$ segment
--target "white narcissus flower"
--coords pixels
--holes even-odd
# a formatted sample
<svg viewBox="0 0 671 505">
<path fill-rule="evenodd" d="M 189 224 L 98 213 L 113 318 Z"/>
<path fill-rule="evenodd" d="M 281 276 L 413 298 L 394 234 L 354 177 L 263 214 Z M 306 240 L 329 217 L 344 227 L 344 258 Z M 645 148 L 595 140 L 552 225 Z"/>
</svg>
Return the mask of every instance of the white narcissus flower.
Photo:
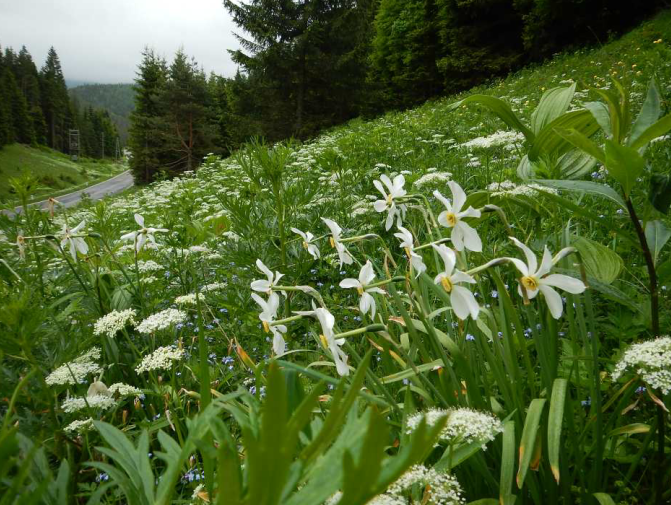
<svg viewBox="0 0 671 505">
<path fill-rule="evenodd" d="M 304 232 L 296 228 L 291 227 L 291 231 L 292 231 L 300 236 L 303 240 L 303 246 L 312 257 L 316 260 L 320 258 L 320 252 L 317 246 L 313 243 L 315 238 L 313 234 L 309 232 Z"/>
<path fill-rule="evenodd" d="M 462 209 L 466 201 L 467 197 L 460 185 L 453 181 L 447 183 L 451 190 L 453 198 L 452 201 L 446 198 L 438 191 L 434 191 L 433 195 L 442 202 L 447 209 L 439 214 L 438 220 L 439 224 L 452 229 L 451 240 L 456 250 L 461 252 L 464 248 L 476 252 L 482 252 L 482 242 L 476 230 L 462 220 L 465 218 L 478 218 L 482 215 L 480 211 L 469 206 L 464 212 Z"/>
<path fill-rule="evenodd" d="M 386 294 L 380 287 L 367 287 L 375 277 L 372 263 L 368 260 L 365 265 L 361 268 L 358 279 L 348 278 L 341 281 L 340 288 L 356 288 L 361 297 L 359 307 L 362 314 L 366 314 L 371 309 L 371 319 L 374 319 L 376 311 L 376 305 L 375 300 L 370 293 Z"/>
<path fill-rule="evenodd" d="M 83 254 L 87 254 L 89 249 L 87 244 L 84 238 L 76 236 L 82 230 L 85 225 L 85 221 L 83 221 L 73 229 L 68 228 L 67 224 L 64 224 L 61 236 L 62 238 L 60 243 L 61 249 L 65 250 L 67 245 L 71 255 L 76 262 L 77 258 L 77 251 Z"/>
<path fill-rule="evenodd" d="M 422 256 L 418 254 L 414 251 L 414 238 L 411 232 L 402 226 L 398 226 L 399 232 L 393 235 L 402 241 L 400 247 L 404 249 L 413 269 L 416 273 L 415 278 L 416 278 L 427 269 L 426 265 L 424 264 Z"/>
<path fill-rule="evenodd" d="M 324 223 L 328 226 L 331 232 L 332 236 L 330 239 L 331 246 L 335 248 L 338 254 L 341 268 L 343 264 L 349 265 L 353 263 L 353 259 L 344 244 L 339 241 L 342 233 L 342 230 L 339 225 L 332 220 L 325 218 L 321 218 Z"/>
<path fill-rule="evenodd" d="M 274 274 L 271 270 L 267 268 L 263 262 L 259 259 L 257 259 L 256 264 L 257 268 L 267 276 L 267 280 L 256 280 L 251 283 L 251 288 L 255 291 L 262 292 L 268 294 L 272 294 L 272 289 L 279 281 L 284 275 L 276 271 Z"/>
<path fill-rule="evenodd" d="M 286 343 L 283 337 L 287 330 L 285 325 L 271 325 L 277 315 L 280 299 L 278 293 L 271 292 L 267 301 L 255 293 L 250 294 L 255 302 L 262 308 L 262 312 L 259 314 L 259 318 L 262 322 L 265 331 L 273 333 L 273 350 L 278 357 L 286 352 Z"/>
<path fill-rule="evenodd" d="M 155 244 L 154 234 L 157 232 L 168 232 L 168 229 L 158 228 L 149 228 L 145 227 L 144 217 L 141 215 L 136 213 L 134 216 L 136 222 L 141 229 L 123 235 L 119 238 L 125 241 L 134 240 L 136 252 L 139 252 L 143 247 L 147 240 Z"/>
<path fill-rule="evenodd" d="M 477 319 L 480 308 L 472 292 L 464 287 L 456 285 L 460 283 L 468 283 L 472 284 L 476 282 L 473 277 L 459 270 L 455 270 L 456 260 L 456 256 L 455 252 L 443 244 L 435 245 L 431 246 L 436 250 L 443 260 L 445 267 L 445 271 L 440 273 L 435 277 L 434 282 L 442 285 L 446 292 L 450 294 L 450 299 L 454 313 L 459 319 L 464 320 L 470 315 L 473 319 Z"/>
<path fill-rule="evenodd" d="M 514 258 L 506 258 L 516 266 L 522 275 L 518 292 L 523 296 L 522 289 L 526 290 L 527 298 L 532 299 L 537 296 L 539 291 L 543 293 L 550 312 L 555 319 L 559 319 L 563 312 L 563 306 L 562 297 L 552 288 L 559 288 L 573 294 L 579 294 L 585 291 L 586 287 L 582 281 L 563 274 L 549 274 L 553 265 L 552 256 L 546 245 L 540 267 L 534 253 L 524 244 L 515 238 L 509 237 L 524 253 L 527 260 L 526 264 L 521 260 Z"/>
<path fill-rule="evenodd" d="M 347 364 L 348 357 L 340 347 L 345 343 L 345 338 L 336 339 L 334 333 L 335 318 L 326 308 L 315 308 L 313 304 L 313 311 L 296 311 L 295 313 L 299 315 L 315 317 L 319 320 L 322 329 L 321 340 L 331 352 L 335 363 L 337 371 L 340 376 L 347 376 L 349 373 L 349 368 Z"/>
<path fill-rule="evenodd" d="M 385 224 L 385 229 L 390 230 L 395 218 L 397 219 L 397 226 L 402 226 L 402 220 L 405 216 L 406 206 L 402 204 L 397 205 L 395 199 L 405 196 L 407 191 L 403 188 L 405 180 L 402 174 L 396 176 L 392 182 L 386 174 L 381 175 L 381 182 L 377 180 L 373 181 L 374 185 L 383 196 L 385 200 L 378 200 L 374 202 L 374 209 L 378 212 L 388 212 Z M 384 186 L 386 186 L 388 193 L 385 190 Z"/>
</svg>

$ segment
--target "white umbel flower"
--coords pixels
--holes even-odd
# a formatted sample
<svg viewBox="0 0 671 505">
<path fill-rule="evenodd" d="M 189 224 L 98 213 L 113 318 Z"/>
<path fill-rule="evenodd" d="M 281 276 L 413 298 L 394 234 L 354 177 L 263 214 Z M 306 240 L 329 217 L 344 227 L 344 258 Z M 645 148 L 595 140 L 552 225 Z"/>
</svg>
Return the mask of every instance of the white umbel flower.
<svg viewBox="0 0 671 505">
<path fill-rule="evenodd" d="M 371 319 L 374 319 L 376 311 L 376 303 L 374 298 L 370 293 L 386 294 L 380 287 L 369 287 L 368 285 L 374 280 L 375 276 L 372 263 L 368 260 L 365 265 L 361 268 L 358 279 L 349 278 L 345 279 L 340 282 L 340 287 L 345 289 L 352 288 L 356 288 L 361 297 L 359 307 L 361 313 L 366 314 L 371 310 Z"/>
<path fill-rule="evenodd" d="M 664 396 L 671 392 L 671 337 L 666 336 L 633 345 L 626 351 L 616 365 L 612 375 L 613 380 L 617 380 L 626 373 L 634 373 L 640 376 L 643 381 L 651 387 L 660 390 Z"/>
<path fill-rule="evenodd" d="M 166 346 L 157 348 L 153 353 L 144 357 L 139 365 L 135 369 L 138 374 L 146 371 L 159 370 L 169 370 L 175 361 L 181 360 L 185 356 L 185 351 L 181 349 Z"/>
<path fill-rule="evenodd" d="M 139 396 L 143 394 L 142 390 L 133 386 L 123 383 L 115 383 L 108 387 L 108 390 L 111 395 L 117 394 L 121 397 L 132 396 Z"/>
<path fill-rule="evenodd" d="M 119 240 L 128 241 L 132 240 L 134 243 L 136 252 L 140 252 L 147 241 L 151 242 L 152 244 L 156 244 L 154 234 L 158 232 L 168 232 L 168 229 L 145 227 L 145 221 L 143 216 L 136 213 L 134 216 L 136 222 L 141 229 L 122 235 Z"/>
<path fill-rule="evenodd" d="M 480 308 L 472 292 L 464 287 L 456 285 L 460 283 L 468 283 L 472 284 L 476 282 L 473 277 L 461 271 L 455 269 L 456 261 L 456 254 L 449 248 L 443 244 L 437 245 L 431 245 L 437 253 L 440 255 L 444 262 L 445 270 L 437 275 L 433 281 L 437 284 L 441 284 L 447 293 L 449 293 L 453 311 L 458 318 L 464 321 L 469 315 L 476 320 L 479 314 Z"/>
<path fill-rule="evenodd" d="M 353 259 L 346 247 L 342 242 L 340 242 L 342 231 L 339 225 L 332 220 L 325 218 L 321 218 L 324 223 L 328 226 L 331 232 L 330 243 L 333 248 L 335 248 L 339 257 L 339 267 L 341 268 L 343 264 L 349 265 L 353 263 Z"/>
<path fill-rule="evenodd" d="M 397 222 L 397 226 L 401 226 L 407 209 L 406 205 L 402 204 L 397 204 L 395 200 L 406 195 L 406 190 L 404 189 L 405 179 L 402 174 L 397 175 L 392 181 L 385 173 L 380 178 L 380 180 L 373 181 L 374 185 L 382 195 L 384 199 L 375 201 L 374 208 L 378 213 L 387 212 L 387 218 L 385 224 L 385 229 L 389 230 L 393 224 L 395 218 Z M 385 185 L 388 192 L 385 191 Z"/>
<path fill-rule="evenodd" d="M 563 305 L 561 297 L 554 288 L 559 288 L 573 294 L 579 294 L 585 291 L 586 287 L 582 281 L 563 274 L 550 274 L 553 263 L 551 253 L 545 245 L 542 261 L 539 267 L 535 254 L 524 244 L 512 236 L 513 243 L 524 252 L 527 262 L 514 258 L 508 258 L 522 274 L 518 291 L 523 297 L 522 289 L 526 290 L 527 299 L 534 299 L 540 291 L 543 294 L 551 314 L 555 319 L 559 319 L 563 312 Z"/>
<path fill-rule="evenodd" d="M 432 426 L 444 416 L 448 416 L 447 422 L 440 435 L 439 439 L 450 444 L 463 444 L 480 443 L 485 450 L 485 445 L 495 439 L 497 435 L 503 431 L 503 425 L 499 419 L 490 414 L 466 408 L 444 409 L 430 409 L 425 412 L 416 413 L 407 419 L 407 433 L 409 434 L 418 427 L 422 419 L 426 419 L 427 425 Z"/>
<path fill-rule="evenodd" d="M 197 304 L 196 295 L 195 293 L 189 293 L 191 294 L 181 295 L 175 298 L 175 303 L 179 305 L 195 305 Z"/>
<path fill-rule="evenodd" d="M 400 246 L 405 251 L 411 266 L 415 273 L 415 279 L 423 272 L 426 271 L 426 265 L 424 264 L 422 256 L 418 254 L 414 251 L 414 238 L 411 232 L 402 226 L 398 226 L 399 232 L 394 234 L 401 242 Z"/>
<path fill-rule="evenodd" d="M 405 497 L 406 493 L 417 484 L 424 490 L 422 500 L 417 502 L 413 501 L 412 504 L 441 505 L 462 505 L 466 503 L 465 499 L 462 496 L 462 490 L 460 485 L 456 478 L 446 473 L 439 472 L 432 468 L 428 468 L 422 465 L 414 465 L 395 482 L 389 488 L 386 494 L 395 497 Z M 387 503 L 381 500 L 380 505 Z M 400 503 L 408 503 L 404 501 Z M 374 501 L 372 503 L 378 503 Z"/>
<path fill-rule="evenodd" d="M 96 394 L 85 397 L 71 397 L 66 399 L 61 406 L 64 412 L 69 413 L 73 413 L 87 408 L 88 407 L 95 409 L 106 410 L 115 406 L 116 402 L 112 397 L 107 394 Z"/>
<path fill-rule="evenodd" d="M 302 244 L 307 251 L 315 260 L 320 258 L 320 252 L 318 246 L 314 243 L 315 237 L 311 232 L 304 232 L 296 228 L 291 227 L 291 231 L 292 231 L 300 236 L 303 240 Z"/>
<path fill-rule="evenodd" d="M 46 377 L 45 382 L 49 385 L 72 385 L 84 383 L 87 376 L 99 374 L 102 370 L 101 366 L 95 362 L 101 358 L 101 349 L 96 346 L 74 360 L 59 367 Z"/>
<path fill-rule="evenodd" d="M 64 224 L 61 235 L 61 240 L 60 244 L 62 249 L 65 250 L 68 248 L 73 260 L 77 261 L 77 251 L 83 254 L 87 254 L 89 249 L 87 244 L 83 237 L 77 236 L 82 230 L 85 225 L 85 221 L 83 221 L 73 229 L 68 228 L 67 224 Z"/>
<path fill-rule="evenodd" d="M 152 315 L 142 321 L 137 327 L 137 331 L 141 333 L 148 334 L 167 329 L 173 325 L 180 323 L 186 320 L 187 314 L 181 310 L 170 308 Z"/>
<path fill-rule="evenodd" d="M 76 420 L 72 422 L 64 428 L 64 431 L 71 433 L 75 432 L 81 434 L 95 429 L 93 423 L 93 419 L 89 417 L 89 418 L 82 420 Z"/>
<path fill-rule="evenodd" d="M 133 308 L 120 311 L 113 311 L 98 319 L 94 326 L 94 335 L 106 335 L 110 338 L 114 338 L 118 332 L 122 330 L 127 326 L 134 326 L 138 323 L 135 318 L 137 314 Z"/>
<path fill-rule="evenodd" d="M 433 195 L 442 202 L 446 209 L 438 215 L 438 220 L 439 224 L 452 229 L 451 236 L 451 240 L 456 250 L 459 251 L 466 249 L 476 252 L 482 252 L 482 242 L 477 232 L 462 219 L 469 218 L 478 218 L 482 215 L 479 210 L 469 207 L 465 210 L 462 209 L 466 202 L 467 196 L 459 184 L 453 181 L 448 182 L 453 197 L 452 201 L 446 198 L 438 191 L 434 191 Z"/>
</svg>

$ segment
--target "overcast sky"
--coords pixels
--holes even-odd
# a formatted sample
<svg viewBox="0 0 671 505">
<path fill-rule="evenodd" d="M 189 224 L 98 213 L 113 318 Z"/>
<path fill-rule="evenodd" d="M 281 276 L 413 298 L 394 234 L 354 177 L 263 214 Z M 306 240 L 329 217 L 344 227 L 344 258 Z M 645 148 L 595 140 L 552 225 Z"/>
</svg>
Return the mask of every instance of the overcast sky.
<svg viewBox="0 0 671 505">
<path fill-rule="evenodd" d="M 43 63 L 50 46 L 54 46 L 59 56 L 66 79 L 105 83 L 132 82 L 144 47 L 149 46 L 170 60 L 181 45 L 187 54 L 194 57 L 207 73 L 211 71 L 228 76 L 234 75 L 236 68 L 226 50 L 239 47 L 231 32 L 239 31 L 220 0 L 0 0 L 0 43 L 2 47 L 11 46 L 18 52 L 22 45 L 26 46 L 39 68 Z"/>
</svg>

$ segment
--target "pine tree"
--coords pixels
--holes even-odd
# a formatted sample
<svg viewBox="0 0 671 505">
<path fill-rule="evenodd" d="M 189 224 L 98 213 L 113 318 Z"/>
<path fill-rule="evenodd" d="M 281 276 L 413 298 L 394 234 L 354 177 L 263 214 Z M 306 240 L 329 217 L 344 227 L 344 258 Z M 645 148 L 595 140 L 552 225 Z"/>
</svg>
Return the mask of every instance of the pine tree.
<svg viewBox="0 0 671 505">
<path fill-rule="evenodd" d="M 5 64 L 4 56 L 0 47 L 0 148 L 14 141 L 14 136 L 13 121 L 11 105 L 11 99 L 9 91 L 5 89 L 4 80 L 2 77 L 4 73 L 9 71 Z"/>
<path fill-rule="evenodd" d="M 46 61 L 40 72 L 40 87 L 43 113 L 47 124 L 47 142 L 51 147 L 65 152 L 68 129 L 70 125 L 71 117 L 70 102 L 59 58 L 52 46 L 48 53 Z"/>
<path fill-rule="evenodd" d="M 145 49 L 135 82 L 135 109 L 130 116 L 131 122 L 129 133 L 128 146 L 132 154 L 130 165 L 136 183 L 147 183 L 152 182 L 161 169 L 166 158 L 163 122 L 163 113 L 159 99 L 165 88 L 168 76 L 167 63 L 150 49 Z"/>
</svg>

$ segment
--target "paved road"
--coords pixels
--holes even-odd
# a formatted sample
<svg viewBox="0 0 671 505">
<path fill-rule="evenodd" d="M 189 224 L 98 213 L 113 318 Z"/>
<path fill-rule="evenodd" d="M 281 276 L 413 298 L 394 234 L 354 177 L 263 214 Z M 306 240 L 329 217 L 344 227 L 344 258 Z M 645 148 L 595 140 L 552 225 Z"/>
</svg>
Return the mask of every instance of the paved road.
<svg viewBox="0 0 671 505">
<path fill-rule="evenodd" d="M 76 205 L 80 202 L 85 192 L 92 200 L 99 200 L 106 196 L 118 193 L 132 186 L 133 186 L 133 178 L 131 172 L 128 170 L 112 178 L 79 191 L 55 197 L 62 206 L 69 207 Z M 29 205 L 39 205 L 42 209 L 46 209 L 48 205 L 47 199 L 43 201 L 34 203 Z M 19 213 L 23 207 L 17 207 L 14 212 Z M 13 211 L 3 211 L 8 214 L 13 214 Z"/>
</svg>

